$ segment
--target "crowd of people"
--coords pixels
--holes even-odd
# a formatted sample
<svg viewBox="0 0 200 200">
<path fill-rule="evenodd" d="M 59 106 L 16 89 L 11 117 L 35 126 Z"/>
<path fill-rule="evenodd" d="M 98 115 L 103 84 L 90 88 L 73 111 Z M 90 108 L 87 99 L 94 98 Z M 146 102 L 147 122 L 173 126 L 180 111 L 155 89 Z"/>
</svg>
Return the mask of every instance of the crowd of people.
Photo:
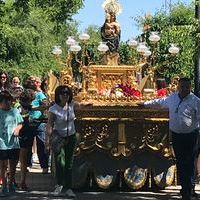
<svg viewBox="0 0 200 200">
<path fill-rule="evenodd" d="M 39 77 L 33 76 L 28 77 L 21 85 L 19 77 L 13 77 L 12 81 L 9 81 L 10 77 L 5 71 L 1 71 L 0 74 L 0 183 L 1 185 L 0 196 L 5 197 L 13 193 L 16 189 L 27 190 L 26 177 L 28 171 L 28 167 L 31 167 L 33 163 L 33 145 L 35 140 L 37 148 L 37 154 L 43 175 L 49 172 L 49 168 L 48 163 L 51 146 L 53 151 L 56 165 L 56 171 L 55 169 L 57 185 L 53 193 L 55 196 L 64 195 L 75 197 L 75 195 L 71 189 L 72 185 L 72 174 L 73 154 L 76 142 L 74 122 L 75 117 L 74 112 L 73 94 L 70 88 L 66 86 L 59 86 L 55 92 L 55 103 L 49 103 L 47 93 L 46 95 L 47 83 L 47 79 L 41 80 Z M 15 174 L 18 162 L 20 164 L 21 178 L 20 183 L 17 184 L 15 180 Z M 52 138 L 52 142 L 50 144 L 50 138 Z M 47 116 L 49 111 L 49 117 Z"/>
</svg>

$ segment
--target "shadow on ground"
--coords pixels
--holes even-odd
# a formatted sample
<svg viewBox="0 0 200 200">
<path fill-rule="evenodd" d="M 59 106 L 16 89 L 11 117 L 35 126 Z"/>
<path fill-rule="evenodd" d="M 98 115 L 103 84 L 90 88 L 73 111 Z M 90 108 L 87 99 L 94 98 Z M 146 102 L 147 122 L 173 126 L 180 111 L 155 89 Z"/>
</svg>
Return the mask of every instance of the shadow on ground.
<svg viewBox="0 0 200 200">
<path fill-rule="evenodd" d="M 126 200 L 146 200 L 171 200 L 180 199 L 180 198 L 177 191 L 172 192 L 165 192 L 167 191 L 157 193 L 151 192 L 88 192 L 76 193 L 77 195 L 78 196 L 74 199 L 77 200 Z M 48 200 L 46 199 L 53 200 L 59 200 L 64 199 L 66 200 L 70 198 L 62 197 L 53 197 L 50 193 L 46 192 L 18 192 L 14 194 L 13 194 L 8 197 L 2 198 L 0 199 L 11 200 Z"/>
</svg>

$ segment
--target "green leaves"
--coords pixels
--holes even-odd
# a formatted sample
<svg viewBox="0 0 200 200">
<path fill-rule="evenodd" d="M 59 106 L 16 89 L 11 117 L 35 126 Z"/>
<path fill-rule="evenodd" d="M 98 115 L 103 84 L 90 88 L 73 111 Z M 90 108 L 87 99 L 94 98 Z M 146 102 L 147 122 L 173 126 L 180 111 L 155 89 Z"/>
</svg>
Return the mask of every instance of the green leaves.
<svg viewBox="0 0 200 200">
<path fill-rule="evenodd" d="M 17 75 L 23 78 L 29 75 L 40 75 L 44 74 L 51 69 L 56 70 L 60 69 L 61 66 L 56 62 L 54 57 L 51 53 L 52 47 L 57 44 L 60 44 L 66 48 L 65 39 L 70 35 L 75 35 L 77 31 L 77 24 L 68 20 L 82 5 L 82 1 L 78 0 L 66 1 L 62 0 L 54 1 L 45 0 L 41 1 L 37 0 L 6 0 L 5 3 L 0 0 L 0 68 L 1 68 L 7 71 L 12 75 Z M 56 15 L 61 16 L 61 18 L 57 19 Z M 55 18 L 53 18 L 54 12 L 56 13 Z M 65 12 L 68 14 L 63 14 Z"/>
</svg>

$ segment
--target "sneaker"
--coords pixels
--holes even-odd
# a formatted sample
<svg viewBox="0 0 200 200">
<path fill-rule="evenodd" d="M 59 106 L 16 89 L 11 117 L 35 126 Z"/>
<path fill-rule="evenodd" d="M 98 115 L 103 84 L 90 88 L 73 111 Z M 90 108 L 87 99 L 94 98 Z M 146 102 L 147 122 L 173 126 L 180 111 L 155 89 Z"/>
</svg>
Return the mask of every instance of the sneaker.
<svg viewBox="0 0 200 200">
<path fill-rule="evenodd" d="M 74 192 L 73 193 L 72 189 L 68 189 L 65 193 L 65 195 L 71 198 L 75 198 L 76 196 Z"/>
<path fill-rule="evenodd" d="M 52 195 L 56 197 L 63 196 L 62 190 L 63 188 L 63 186 L 57 185 L 56 184 L 55 189 L 52 193 Z"/>
<path fill-rule="evenodd" d="M 0 191 L 0 197 L 7 197 L 8 195 L 8 191 L 7 187 L 2 187 L 2 189 Z"/>
</svg>

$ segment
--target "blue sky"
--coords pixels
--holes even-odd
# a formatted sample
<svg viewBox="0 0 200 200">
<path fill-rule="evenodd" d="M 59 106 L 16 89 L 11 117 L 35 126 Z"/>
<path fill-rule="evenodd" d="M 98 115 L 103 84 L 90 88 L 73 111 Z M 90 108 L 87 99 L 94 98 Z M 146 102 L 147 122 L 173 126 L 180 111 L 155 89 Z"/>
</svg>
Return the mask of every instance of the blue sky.
<svg viewBox="0 0 200 200">
<path fill-rule="evenodd" d="M 123 10 L 121 14 L 117 16 L 117 21 L 120 23 L 122 32 L 121 33 L 121 40 L 125 41 L 137 35 L 142 31 L 137 28 L 135 21 L 131 17 L 141 16 L 145 14 L 145 13 L 149 13 L 153 14 L 154 13 L 165 5 L 165 0 L 120 0 L 119 1 L 123 8 Z M 85 4 L 84 8 L 79 11 L 79 13 L 74 16 L 74 19 L 78 20 L 80 24 L 79 30 L 82 32 L 89 26 L 87 25 L 96 25 L 101 26 L 104 22 L 105 18 L 105 14 L 103 9 L 101 5 L 105 1 L 103 0 L 85 0 Z M 188 4 L 193 1 L 191 0 L 182 0 L 180 1 Z M 176 3 L 181 0 L 171 0 L 172 3 Z M 168 2 L 170 2 L 170 0 L 166 0 Z"/>
</svg>

